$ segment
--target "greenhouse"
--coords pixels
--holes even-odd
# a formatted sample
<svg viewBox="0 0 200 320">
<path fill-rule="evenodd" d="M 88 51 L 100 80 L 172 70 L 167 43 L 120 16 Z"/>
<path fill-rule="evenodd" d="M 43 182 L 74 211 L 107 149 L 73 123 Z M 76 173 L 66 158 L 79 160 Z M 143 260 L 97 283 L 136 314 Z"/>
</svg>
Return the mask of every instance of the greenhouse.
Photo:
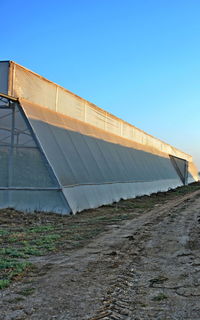
<svg viewBox="0 0 200 320">
<path fill-rule="evenodd" d="M 131 125 L 58 85 L 11 61 L 1 61 L 0 66 L 0 207 L 5 208 L 9 207 L 29 212 L 38 211 L 61 213 L 74 213 L 87 209 L 142 195 L 149 195 L 154 192 L 163 191 L 193 182 L 198 180 L 198 173 L 191 156 L 156 138 Z"/>
</svg>

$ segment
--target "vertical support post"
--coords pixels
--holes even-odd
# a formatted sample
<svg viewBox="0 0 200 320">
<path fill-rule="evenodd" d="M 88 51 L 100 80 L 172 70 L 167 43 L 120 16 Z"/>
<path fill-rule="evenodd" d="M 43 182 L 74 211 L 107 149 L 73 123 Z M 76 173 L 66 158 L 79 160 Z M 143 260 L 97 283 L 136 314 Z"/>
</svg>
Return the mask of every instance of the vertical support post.
<svg viewBox="0 0 200 320">
<path fill-rule="evenodd" d="M 15 63 L 12 63 L 13 67 L 12 82 L 12 91 L 11 95 L 14 96 L 14 91 L 15 87 L 14 89 L 15 79 L 15 75 L 16 67 Z"/>
<path fill-rule="evenodd" d="M 8 162 L 8 187 L 10 187 L 12 186 L 13 174 L 13 159 L 14 143 L 15 131 L 14 133 L 15 127 L 15 103 L 9 102 L 9 105 L 12 111 L 11 129 L 11 137 L 10 146 Z"/>
<path fill-rule="evenodd" d="M 185 168 L 185 181 L 184 185 L 188 185 L 188 162 L 186 159 Z"/>
</svg>

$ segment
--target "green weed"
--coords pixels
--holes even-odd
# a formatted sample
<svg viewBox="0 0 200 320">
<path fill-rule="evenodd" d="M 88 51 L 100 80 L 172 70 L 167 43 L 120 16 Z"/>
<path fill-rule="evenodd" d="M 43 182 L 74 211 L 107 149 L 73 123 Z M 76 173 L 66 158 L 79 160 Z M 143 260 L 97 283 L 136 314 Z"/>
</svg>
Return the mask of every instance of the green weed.
<svg viewBox="0 0 200 320">
<path fill-rule="evenodd" d="M 10 285 L 10 280 L 8 279 L 0 279 L 0 289 L 2 289 L 8 287 L 9 283 Z"/>
<path fill-rule="evenodd" d="M 61 237 L 59 234 L 51 234 L 44 236 L 36 240 L 35 239 L 35 244 L 43 247 L 43 246 L 47 244 L 51 244 L 53 243 Z"/>
<path fill-rule="evenodd" d="M 40 233 L 54 230 L 54 227 L 50 225 L 48 226 L 39 226 L 33 227 L 27 230 L 27 232 L 34 233 Z"/>
<path fill-rule="evenodd" d="M 2 248 L 4 249 L 0 249 L 0 255 L 6 255 L 16 258 L 24 258 L 25 256 L 24 252 L 23 252 L 20 250 L 13 248 Z"/>
<path fill-rule="evenodd" d="M 8 230 L 0 229 L 0 237 L 3 237 L 9 235 L 9 231 Z"/>
<path fill-rule="evenodd" d="M 94 210 L 88 210 L 75 216 L 62 216 L 50 214 L 43 214 L 39 213 L 31 215 L 27 215 L 13 210 L 0 210 L 0 223 L 2 222 L 0 230 L 0 289 L 6 286 L 15 279 L 21 277 L 29 270 L 30 266 L 27 260 L 30 256 L 39 256 L 55 250 L 64 251 L 79 248 L 83 246 L 90 240 L 105 230 L 106 226 L 113 224 L 119 224 L 125 220 L 131 219 L 135 213 L 141 213 L 167 201 L 174 198 L 194 191 L 200 189 L 200 184 L 195 184 L 171 190 L 168 192 L 154 194 L 150 196 L 145 196 L 127 200 L 122 200 L 116 203 L 98 208 Z M 168 279 L 164 277 L 160 277 L 150 280 L 149 285 L 152 287 L 162 283 Z M 154 301 L 161 301 L 168 297 L 161 294 L 153 298 Z"/>
<path fill-rule="evenodd" d="M 26 246 L 23 250 L 24 254 L 29 255 L 27 256 L 32 255 L 38 256 L 42 255 L 42 254 L 41 250 L 37 249 L 37 247 L 35 246 Z"/>
</svg>

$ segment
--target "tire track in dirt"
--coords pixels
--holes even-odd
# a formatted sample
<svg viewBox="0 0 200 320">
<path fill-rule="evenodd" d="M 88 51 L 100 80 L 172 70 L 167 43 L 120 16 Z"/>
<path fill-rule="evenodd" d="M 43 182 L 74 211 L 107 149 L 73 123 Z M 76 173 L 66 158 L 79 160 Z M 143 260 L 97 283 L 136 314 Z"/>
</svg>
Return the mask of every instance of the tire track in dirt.
<svg viewBox="0 0 200 320">
<path fill-rule="evenodd" d="M 200 288 L 200 282 L 199 278 L 200 272 L 200 228 L 199 224 L 200 220 L 200 204 L 199 191 L 191 196 L 187 196 L 173 203 L 167 208 L 161 208 L 161 211 L 144 224 L 135 244 L 140 248 L 139 253 L 134 256 L 134 252 L 129 252 L 129 256 L 133 254 L 131 261 L 125 267 L 118 276 L 115 282 L 105 295 L 102 308 L 89 320 L 105 319 L 103 320 L 116 319 L 133 319 L 137 320 L 142 319 L 200 319 L 200 308 L 199 304 Z M 135 239 L 135 233 L 128 238 Z"/>
<path fill-rule="evenodd" d="M 32 279 L 27 279 L 35 289 L 35 293 L 21 301 L 9 305 L 7 301 L 17 298 L 16 293 L 24 288 L 25 284 L 16 283 L 2 294 L 0 303 L 2 320 L 17 320 L 21 319 L 34 320 L 46 320 L 55 319 L 60 320 L 135 319 L 200 319 L 197 315 L 199 311 L 197 301 L 199 297 L 199 287 L 200 259 L 198 242 L 200 206 L 200 191 L 196 191 L 162 205 L 156 206 L 152 211 L 146 211 L 142 214 L 136 213 L 134 218 L 123 224 L 110 226 L 108 230 L 85 247 L 74 252 L 67 256 L 59 254 L 48 257 L 33 258 L 33 262 L 38 265 L 38 273 L 32 275 Z"/>
</svg>

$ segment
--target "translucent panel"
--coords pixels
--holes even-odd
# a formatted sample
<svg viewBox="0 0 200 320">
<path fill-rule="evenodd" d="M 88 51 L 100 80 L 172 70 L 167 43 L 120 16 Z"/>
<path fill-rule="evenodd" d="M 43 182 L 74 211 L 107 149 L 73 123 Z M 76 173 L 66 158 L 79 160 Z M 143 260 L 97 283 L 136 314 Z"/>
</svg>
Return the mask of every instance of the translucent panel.
<svg viewBox="0 0 200 320">
<path fill-rule="evenodd" d="M 71 188 L 65 188 L 63 191 L 73 212 L 75 213 L 82 210 L 89 208 L 94 208 L 104 204 L 108 204 L 123 199 L 133 198 L 137 196 L 144 195 L 149 195 L 154 192 L 162 191 L 166 191 L 170 188 L 175 188 L 181 185 L 180 179 L 177 178 L 175 179 L 162 180 L 150 182 L 122 183 L 109 184 L 99 185 L 90 185 L 78 186 Z"/>
<path fill-rule="evenodd" d="M 187 183 L 187 162 L 183 159 L 182 159 L 175 157 L 171 156 L 171 160 L 174 167 L 177 173 L 184 184 Z"/>
<path fill-rule="evenodd" d="M 70 131 L 66 131 L 60 128 L 56 128 L 55 126 L 51 126 L 50 130 L 54 133 L 54 138 L 61 151 L 61 152 L 64 156 L 63 162 L 64 166 L 64 170 L 63 174 L 68 172 L 68 174 L 72 171 L 75 178 L 75 183 L 79 183 L 81 180 L 83 184 L 85 180 L 86 181 L 88 182 L 90 181 L 89 176 L 89 172 L 87 172 L 83 159 L 81 162 L 81 158 L 80 155 L 78 151 L 79 146 L 75 144 L 74 144 L 72 136 L 71 138 L 71 133 Z M 63 179 L 64 175 L 61 173 L 60 177 L 63 182 L 68 184 L 69 182 L 68 181 Z M 57 165 L 59 165 L 60 161 L 59 161 Z"/>
<path fill-rule="evenodd" d="M 0 128 L 7 128 L 7 129 L 11 127 L 11 119 L 12 113 L 10 109 L 0 109 Z"/>
<path fill-rule="evenodd" d="M 15 106 L 14 119 L 14 146 L 19 145 L 23 146 L 36 147 L 36 145 L 29 130 L 25 121 L 19 111 L 19 109 L 16 104 Z M 10 145 L 11 141 L 12 116 L 12 109 L 0 109 L 0 145 L 4 144 L 6 145 Z"/>
<path fill-rule="evenodd" d="M 80 99 L 74 95 L 71 94 L 61 88 L 57 87 L 57 95 L 56 110 L 61 113 L 75 118 L 80 120 L 84 121 L 85 115 L 84 100 L 82 99 Z"/>
<path fill-rule="evenodd" d="M 80 133 L 71 131 L 68 131 L 70 139 L 68 142 L 67 147 L 69 150 L 69 145 L 74 146 L 76 155 L 68 153 L 69 154 L 68 158 L 71 162 L 71 166 L 74 166 L 74 161 L 76 161 L 77 165 L 77 171 L 76 169 L 77 179 L 79 181 L 84 181 L 90 183 L 98 180 L 96 178 L 100 176 L 99 171 L 99 167 L 89 148 L 88 149 L 88 145 L 83 137 Z M 81 171 L 82 173 L 82 177 L 78 176 Z M 79 160 L 82 159 L 82 161 Z"/>
<path fill-rule="evenodd" d="M 35 132 L 36 132 L 43 149 L 59 180 L 63 186 L 90 184 L 98 184 L 109 183 L 143 181 L 154 181 L 164 179 L 172 179 L 178 177 L 168 157 L 163 157 L 141 150 L 129 147 L 133 142 L 125 141 L 121 138 L 109 134 L 109 140 L 116 141 L 116 143 L 105 141 L 106 137 L 105 132 L 91 126 L 87 124 L 79 126 L 77 121 L 73 122 L 73 119 L 65 118 L 64 116 L 46 109 L 34 106 L 33 108 L 29 108 L 25 107 L 26 112 L 31 115 L 29 119 Z M 84 130 L 87 133 L 95 131 L 99 138 L 95 138 L 84 134 Z M 122 145 L 123 142 L 128 146 Z"/>
<path fill-rule="evenodd" d="M 44 81 L 42 77 L 38 77 L 36 74 L 29 72 L 25 69 L 18 66 L 14 64 L 14 78 L 13 89 L 14 87 L 12 94 L 13 95 L 17 97 L 25 98 L 31 101 L 33 101 L 37 104 L 41 104 L 45 106 L 48 106 L 51 110 L 55 110 L 56 108 L 56 86 L 52 83 L 48 81 Z"/>
<path fill-rule="evenodd" d="M 187 164 L 185 160 L 183 159 L 175 158 L 175 160 L 182 176 L 185 178 L 186 172 L 186 168 Z"/>
<path fill-rule="evenodd" d="M 107 112 L 102 110 L 100 110 L 97 108 L 91 107 L 88 102 L 86 105 L 86 112 L 85 121 L 90 123 L 96 126 L 97 127 L 105 130 L 106 122 L 106 118 Z"/>
<path fill-rule="evenodd" d="M 121 135 L 121 121 L 113 116 L 109 114 L 107 114 L 106 121 L 106 130 L 107 130 L 118 135 Z"/>
<path fill-rule="evenodd" d="M 7 61 L 1 61 L 0 64 L 0 92 L 3 93 L 8 94 L 8 78 L 9 66 L 9 62 Z M 1 105 L 1 101 L 0 103 Z"/>
<path fill-rule="evenodd" d="M 7 110 L 0 113 L 0 146 L 8 145 L 8 149 L 1 147 L 0 154 L 0 163 L 5 170 L 1 169 L 0 174 L 1 181 L 4 185 L 9 182 L 9 187 L 35 188 L 34 192 L 29 190 L 23 191 L 0 192 L 0 199 L 11 206 L 45 210 L 62 211 L 59 206 L 61 192 L 56 193 L 52 192 L 40 194 L 36 189 L 57 186 L 56 176 L 71 207 L 74 212 L 119 200 L 153 192 L 165 190 L 176 187 L 182 183 L 179 176 L 183 176 L 185 168 L 183 161 L 189 161 L 189 180 L 197 174 L 197 170 L 191 165 L 193 158 L 99 108 L 87 101 L 12 62 L 10 63 L 9 84 L 10 93 L 19 98 L 23 109 L 17 107 L 12 117 Z M 176 168 L 172 165 L 169 154 L 186 160 L 175 161 Z M 66 209 L 70 210 L 65 202 Z M 52 197 L 48 202 L 48 196 Z M 14 141 L 14 146 L 10 144 Z"/>
<path fill-rule="evenodd" d="M 11 138 L 11 129 L 12 113 L 10 109 L 0 109 L 0 145 L 5 144 L 5 145 L 10 144 Z"/>
<path fill-rule="evenodd" d="M 31 133 L 25 121 L 20 112 L 18 107 L 16 105 L 15 112 L 15 125 L 14 136 L 15 134 L 14 145 L 17 146 L 23 146 L 32 147 L 36 147 L 36 145 Z"/>
<path fill-rule="evenodd" d="M 59 180 L 63 186 L 67 180 L 69 184 L 78 183 L 76 176 L 75 168 L 70 166 L 67 156 L 69 148 L 66 153 L 64 150 L 64 147 L 58 143 L 60 137 L 55 133 L 59 131 L 56 130 L 56 126 L 50 126 L 47 122 L 54 120 L 56 114 L 51 114 L 51 118 L 49 120 L 48 116 L 44 110 L 40 114 L 43 121 L 33 120 L 29 119 L 37 135 L 45 153 L 47 155 L 48 159 L 56 173 Z"/>
<path fill-rule="evenodd" d="M 110 173 L 109 174 L 109 182 L 114 181 L 121 181 L 123 176 L 122 172 L 125 170 L 123 169 L 125 168 L 121 167 L 120 168 L 119 159 L 115 151 L 115 145 L 113 144 L 111 144 L 101 140 L 96 140 L 97 143 L 102 152 L 105 159 L 106 164 Z"/>
<path fill-rule="evenodd" d="M 11 88 L 14 88 L 12 94 L 17 97 L 26 99 L 32 103 L 37 104 L 46 108 L 85 122 L 90 124 L 95 127 L 97 127 L 122 137 L 125 137 L 137 143 L 142 144 L 144 149 L 150 147 L 160 152 L 161 151 L 167 154 L 171 154 L 178 157 L 186 159 L 188 161 L 192 161 L 192 158 L 188 155 L 174 148 L 168 144 L 159 140 L 137 128 L 133 126 L 97 107 L 93 104 L 85 100 L 40 76 L 12 62 L 10 70 L 13 74 Z"/>
<path fill-rule="evenodd" d="M 9 148 L 7 147 L 1 147 L 0 145 L 0 186 L 3 187 L 7 187 L 8 185 L 8 160 Z"/>
<path fill-rule="evenodd" d="M 11 135 L 10 130 L 9 130 L 5 128 L 0 128 L 0 146 L 5 145 L 10 145 L 11 137 Z"/>
<path fill-rule="evenodd" d="M 30 130 L 19 108 L 15 104 L 15 110 L 0 109 L 0 185 L 6 187 L 51 187 L 57 185 L 54 177 L 53 179 L 53 174 L 50 174 L 50 170 L 46 161 L 37 147 Z M 12 137 L 13 135 L 13 145 L 11 145 Z M 7 144 L 7 148 L 3 146 Z"/>
<path fill-rule="evenodd" d="M 71 212 L 71 210 L 61 191 L 53 190 L 39 190 L 41 191 L 35 190 L 0 190 L 0 208 L 5 208 L 10 207 L 27 212 L 39 211 L 48 212 L 52 212 L 64 214 L 67 214 Z"/>
<path fill-rule="evenodd" d="M 54 185 L 48 171 L 47 167 L 45 165 L 44 159 L 42 158 L 40 153 L 38 149 L 34 148 L 23 148 L 14 148 L 13 157 L 13 169 L 12 186 L 17 187 L 50 187 Z"/>
<path fill-rule="evenodd" d="M 189 175 L 192 175 L 193 179 L 197 181 L 199 181 L 200 179 L 200 175 L 198 174 L 198 170 L 194 163 L 193 162 L 189 162 L 188 165 L 188 169 Z"/>
<path fill-rule="evenodd" d="M 113 144 L 113 153 L 114 159 L 113 159 L 116 164 L 116 170 L 117 168 L 116 176 L 116 180 L 117 182 L 122 181 L 129 181 L 130 177 L 130 173 L 131 163 L 129 162 L 129 158 L 126 157 L 126 152 L 127 148 L 124 148 L 116 144 Z M 121 150 L 122 148 L 124 149 L 122 150 Z"/>
<path fill-rule="evenodd" d="M 94 160 L 98 167 L 98 168 L 96 171 L 95 178 L 96 178 L 98 183 L 104 181 L 108 182 L 109 180 L 110 182 L 111 172 L 108 165 L 107 164 L 106 160 L 102 151 L 96 140 L 96 139 L 83 135 L 83 137 L 89 148 L 93 156 Z M 91 166 L 91 162 L 89 165 Z M 97 178 L 97 176 L 101 176 Z"/>
<path fill-rule="evenodd" d="M 132 131 L 133 131 L 131 126 L 123 122 L 122 123 L 122 136 L 129 139 L 132 138 Z"/>
</svg>

